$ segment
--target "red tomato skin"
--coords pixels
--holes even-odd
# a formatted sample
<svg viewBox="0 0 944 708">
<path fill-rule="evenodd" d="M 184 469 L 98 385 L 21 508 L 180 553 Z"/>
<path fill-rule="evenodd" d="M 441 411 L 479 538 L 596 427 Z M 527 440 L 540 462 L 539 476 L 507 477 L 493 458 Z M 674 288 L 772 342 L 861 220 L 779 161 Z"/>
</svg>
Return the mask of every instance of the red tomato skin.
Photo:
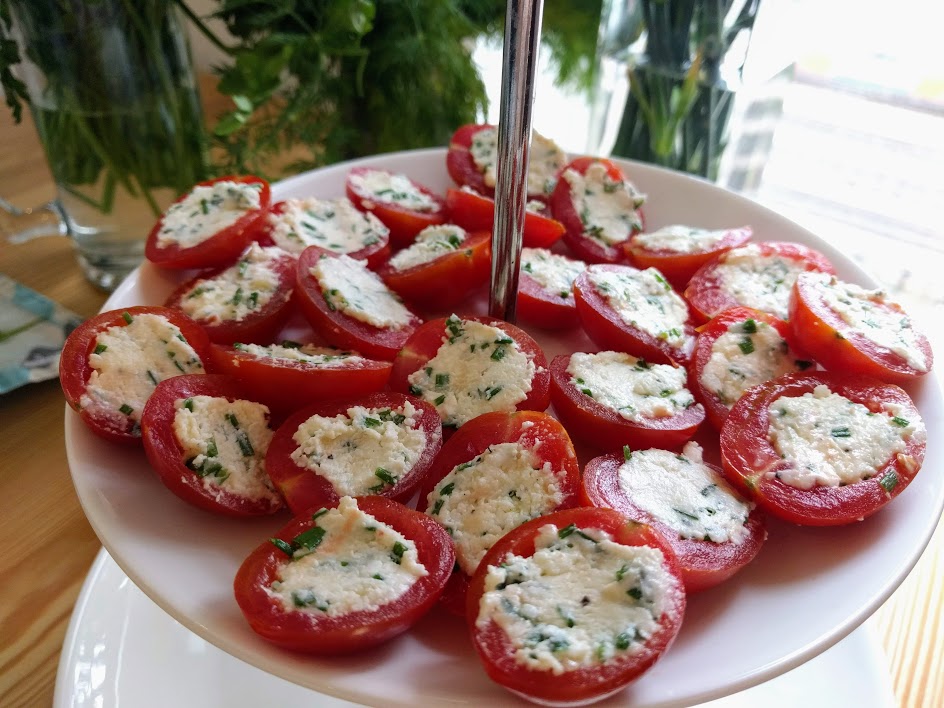
<svg viewBox="0 0 944 708">
<path fill-rule="evenodd" d="M 248 400 L 242 388 L 235 379 L 224 375 L 211 374 L 207 375 L 183 375 L 162 381 L 156 388 L 144 409 L 141 425 L 144 448 L 151 466 L 168 489 L 185 502 L 210 512 L 235 517 L 247 517 L 273 514 L 284 507 L 283 499 L 277 494 L 273 499 L 253 500 L 227 491 L 221 487 L 213 491 L 206 490 L 197 473 L 186 467 L 183 450 L 173 430 L 173 422 L 176 411 L 174 405 L 177 400 L 194 396 L 224 397 L 231 401 Z"/>
<path fill-rule="evenodd" d="M 374 200 L 370 195 L 358 191 L 351 183 L 352 176 L 373 171 L 391 172 L 368 167 L 357 167 L 351 169 L 347 179 L 345 189 L 347 197 L 359 210 L 372 213 L 390 230 L 389 239 L 392 247 L 398 249 L 403 248 L 411 244 L 419 232 L 430 226 L 446 223 L 445 203 L 442 197 L 423 185 L 411 180 L 412 185 L 436 203 L 436 208 L 430 212 L 417 211 L 397 204 Z"/>
<path fill-rule="evenodd" d="M 680 347 L 675 347 L 647 332 L 626 323 L 592 284 L 588 271 L 584 271 L 574 282 L 574 294 L 576 311 L 581 324 L 589 337 L 602 349 L 627 352 L 653 363 L 672 363 L 686 366 L 691 359 L 695 338 L 695 329 L 690 319 L 684 324 L 685 344 Z M 592 266 L 597 269 L 618 271 L 629 266 L 604 264 Z"/>
<path fill-rule="evenodd" d="M 303 313 L 314 329 L 333 345 L 345 349 L 357 350 L 365 356 L 378 359 L 393 360 L 414 331 L 423 321 L 414 313 L 411 323 L 400 329 L 383 329 L 355 319 L 335 310 L 329 310 L 317 282 L 309 271 L 322 257 L 332 258 L 338 255 L 316 246 L 309 246 L 299 257 L 296 274 L 296 289 L 299 305 Z"/>
<path fill-rule="evenodd" d="M 799 277 L 792 290 L 789 309 L 792 328 L 796 338 L 807 349 L 815 354 L 817 359 L 829 370 L 843 371 L 871 376 L 890 383 L 903 384 L 927 374 L 933 364 L 933 352 L 925 335 L 918 331 L 918 346 L 928 364 L 927 370 L 922 371 L 910 365 L 905 358 L 872 342 L 848 326 L 818 295 L 805 278 Z M 889 309 L 906 317 L 907 315 L 897 303 L 888 303 Z"/>
<path fill-rule="evenodd" d="M 549 202 L 553 217 L 564 225 L 563 241 L 578 258 L 589 263 L 619 263 L 625 261 L 624 242 L 613 245 L 606 245 L 589 237 L 584 235 L 582 220 L 574 207 L 570 192 L 570 183 L 561 175 L 570 168 L 584 175 L 591 165 L 598 162 L 605 166 L 608 176 L 614 180 L 626 181 L 627 177 L 616 164 L 604 158 L 578 157 L 572 161 L 560 171 L 555 188 L 550 197 Z M 640 219 L 644 221 L 642 209 L 637 209 Z"/>
<path fill-rule="evenodd" d="M 352 397 L 321 402 L 303 408 L 290 415 L 275 432 L 266 457 L 266 467 L 273 482 L 285 498 L 290 509 L 297 514 L 311 507 L 336 505 L 341 496 L 325 477 L 295 464 L 290 455 L 298 446 L 293 437 L 298 427 L 314 414 L 328 417 L 343 414 L 352 406 L 363 406 L 371 409 L 400 407 L 408 400 L 419 412 L 419 426 L 427 437 L 427 446 L 413 467 L 392 487 L 385 489 L 376 495 L 402 502 L 408 501 L 425 478 L 442 444 L 442 436 L 439 415 L 431 405 L 416 398 L 396 393 L 383 392 L 361 397 Z"/>
<path fill-rule="evenodd" d="M 431 305 L 438 309 L 449 308 L 463 301 L 471 290 L 488 282 L 491 265 L 490 232 L 468 233 L 458 250 L 447 252 L 432 261 L 403 270 L 397 270 L 390 266 L 389 261 L 380 267 L 377 272 L 387 285 L 409 303 L 417 307 Z"/>
<path fill-rule="evenodd" d="M 580 503 L 580 471 L 574 447 L 566 430 L 557 420 L 545 413 L 534 411 L 517 411 L 513 413 L 497 412 L 487 413 L 473 419 L 464 425 L 446 441 L 421 486 L 417 503 L 417 511 L 425 511 L 428 497 L 453 469 L 485 452 L 491 445 L 509 442 L 516 442 L 530 448 L 541 462 L 550 462 L 553 470 L 557 471 L 563 500 L 554 510 L 572 508 Z M 440 601 L 453 614 L 464 615 L 466 595 L 470 578 L 462 569 L 455 569 Z"/>
<path fill-rule="evenodd" d="M 727 417 L 730 409 L 719 401 L 717 396 L 705 388 L 701 381 L 703 371 L 711 357 L 713 343 L 726 332 L 729 326 L 750 319 L 765 323 L 775 328 L 781 337 L 786 340 L 793 354 L 800 360 L 813 361 L 798 344 L 789 324 L 765 312 L 741 306 L 737 306 L 722 312 L 700 327 L 689 368 L 689 387 L 696 399 L 704 406 L 708 420 L 719 432 Z"/>
<path fill-rule="evenodd" d="M 625 419 L 616 412 L 602 405 L 579 390 L 567 372 L 572 355 L 559 355 L 551 362 L 551 398 L 556 414 L 569 432 L 578 440 L 603 450 L 616 450 L 627 444 L 634 449 L 645 449 L 653 447 L 676 449 L 691 439 L 704 419 L 704 409 L 699 405 L 694 405 L 674 416 L 650 420 L 644 424 Z"/>
<path fill-rule="evenodd" d="M 467 603 L 466 616 L 473 643 L 490 678 L 514 693 L 544 705 L 565 706 L 581 705 L 605 698 L 618 692 L 652 666 L 671 645 L 680 628 L 686 605 L 685 594 L 681 591 L 672 612 L 663 615 L 660 628 L 645 643 L 640 651 L 596 667 L 567 671 L 559 675 L 527 668 L 516 662 L 503 630 L 494 621 L 477 628 L 479 604 L 484 593 L 488 567 L 499 563 L 510 554 L 528 558 L 535 553 L 535 539 L 543 525 L 554 524 L 560 529 L 574 523 L 580 529 L 590 528 L 599 529 L 610 534 L 615 541 L 624 545 L 654 547 L 663 552 L 666 565 L 681 587 L 682 581 L 677 561 L 672 550 L 661 535 L 646 525 L 637 523 L 610 509 L 580 507 L 561 511 L 529 521 L 500 539 L 485 556 L 470 584 Z"/>
<path fill-rule="evenodd" d="M 361 510 L 398 531 L 416 544 L 419 560 L 427 569 L 428 575 L 422 577 L 400 598 L 373 611 L 358 611 L 336 617 L 318 616 L 304 612 L 287 612 L 265 591 L 277 577 L 278 568 L 287 556 L 267 540 L 252 552 L 240 566 L 234 581 L 235 599 L 253 630 L 271 643 L 291 650 L 320 655 L 331 655 L 349 653 L 378 645 L 406 631 L 434 605 L 448 577 L 455 560 L 454 549 L 447 533 L 431 519 L 396 502 L 382 497 L 357 497 L 357 503 Z M 315 525 L 311 517 L 312 509 L 296 517 L 275 536 L 288 543 L 297 535 Z"/>
<path fill-rule="evenodd" d="M 481 130 L 496 127 L 488 124 L 466 124 L 457 129 L 450 140 L 446 160 L 446 167 L 450 176 L 458 185 L 471 187 L 478 192 L 490 196 L 494 196 L 495 188 L 486 186 L 483 175 L 476 166 L 470 151 L 474 135 Z"/>
<path fill-rule="evenodd" d="M 450 220 L 469 231 L 492 231 L 494 223 L 495 203 L 493 198 L 459 189 L 448 189 L 446 196 L 446 208 Z M 549 248 L 560 239 L 565 230 L 563 224 L 556 220 L 531 211 L 526 211 L 523 229 L 523 246 L 534 248 Z"/>
<path fill-rule="evenodd" d="M 446 318 L 438 318 L 425 323 L 418 328 L 404 345 L 394 360 L 389 383 L 391 389 L 403 393 L 409 393 L 408 377 L 423 366 L 436 355 L 446 330 Z M 538 343 L 525 331 L 505 321 L 485 316 L 468 316 L 461 319 L 476 321 L 499 328 L 515 341 L 519 349 L 525 353 L 534 363 L 536 372 L 532 380 L 532 387 L 526 398 L 515 407 L 519 411 L 544 411 L 550 403 L 549 385 L 550 381 L 546 358 Z"/>
<path fill-rule="evenodd" d="M 549 291 L 523 271 L 519 275 L 519 280 L 517 306 L 517 314 L 524 320 L 536 326 L 549 329 L 560 329 L 576 327 L 579 323 L 574 294 L 565 299 L 560 297 L 558 293 Z"/>
<path fill-rule="evenodd" d="M 85 321 L 70 334 L 65 343 L 61 354 L 59 367 L 60 381 L 67 403 L 78 412 L 84 423 L 97 435 L 113 442 L 135 445 L 141 445 L 141 434 L 135 434 L 133 426 L 129 427 L 128 417 L 102 418 L 81 408 L 80 400 L 85 393 L 92 369 L 89 363 L 89 357 L 93 351 L 97 334 L 113 326 L 123 326 L 125 312 L 132 317 L 145 314 L 161 315 L 180 329 L 181 333 L 196 352 L 204 365 L 204 370 L 212 372 L 209 353 L 210 343 L 202 328 L 181 312 L 169 308 L 152 306 L 136 306 L 103 312 Z"/>
<path fill-rule="evenodd" d="M 349 253 L 344 254 L 353 259 L 366 261 L 369 268 L 375 269 L 390 257 L 391 251 L 389 234 L 378 238 L 378 242 Z M 276 245 L 271 235 L 273 228 L 271 220 L 283 214 L 291 200 L 284 200 L 274 204 L 271 208 L 269 214 L 263 219 L 258 240 L 261 246 L 272 246 Z"/>
<path fill-rule="evenodd" d="M 269 302 L 257 312 L 253 312 L 240 320 L 234 321 L 230 320 L 217 322 L 205 319 L 194 319 L 207 334 L 211 342 L 228 344 L 233 342 L 258 343 L 269 342 L 277 335 L 292 313 L 296 265 L 295 258 L 286 252 L 273 266 L 277 274 L 279 283 L 275 292 Z M 181 304 L 187 294 L 199 280 L 214 278 L 239 260 L 239 259 L 217 269 L 202 273 L 178 287 L 166 300 L 165 306 L 183 311 Z"/>
<path fill-rule="evenodd" d="M 926 446 L 924 440 L 909 440 L 904 453 L 899 453 L 870 479 L 838 487 L 816 486 L 809 490 L 802 490 L 765 475 L 769 471 L 776 471 L 782 460 L 766 438 L 769 425 L 768 406 L 780 396 L 796 397 L 812 391 L 818 384 L 826 385 L 833 391 L 878 413 L 885 402 L 904 406 L 902 416 L 911 419 L 919 415 L 911 399 L 902 388 L 864 376 L 818 371 L 804 374 L 789 374 L 749 389 L 735 405 L 722 428 L 720 440 L 723 470 L 729 482 L 768 513 L 795 524 L 817 526 L 842 525 L 862 520 L 874 513 L 905 489 L 920 469 Z M 881 485 L 884 480 L 891 488 L 890 493 Z M 897 474 L 897 483 L 891 484 Z"/>
<path fill-rule="evenodd" d="M 700 267 L 727 251 L 745 245 L 752 237 L 753 231 L 750 225 L 738 228 L 728 229 L 720 242 L 711 250 L 694 253 L 679 253 L 674 251 L 649 249 L 637 243 L 636 234 L 623 244 L 627 260 L 639 269 L 653 267 L 659 270 L 674 288 L 681 291 L 685 288 L 691 278 Z"/>
<path fill-rule="evenodd" d="M 696 592 L 715 586 L 728 579 L 755 558 L 766 539 L 767 534 L 762 514 L 756 506 L 750 513 L 746 525 L 749 535 L 741 544 L 731 542 L 721 543 L 679 537 L 677 532 L 636 505 L 620 485 L 618 470 L 624 462 L 625 456 L 621 453 L 602 456 L 590 460 L 585 467 L 582 484 L 582 500 L 585 505 L 613 509 L 629 519 L 648 525 L 661 534 L 678 559 L 681 576 L 687 592 Z M 718 466 L 704 463 L 720 476 L 724 473 Z"/>
<path fill-rule="evenodd" d="M 271 205 L 271 191 L 268 182 L 256 176 L 227 176 L 202 182 L 193 187 L 210 186 L 221 181 L 230 181 L 245 184 L 260 184 L 260 209 L 249 211 L 232 224 L 197 245 L 186 248 L 179 248 L 176 244 L 165 247 L 158 246 L 158 236 L 163 220 L 163 216 L 153 227 L 147 238 L 145 246 L 145 255 L 148 260 L 165 269 L 215 268 L 235 260 L 251 242 L 259 236 L 264 222 L 264 218 Z M 179 197 L 175 202 L 179 202 L 186 198 L 190 191 Z"/>
<path fill-rule="evenodd" d="M 392 366 L 391 362 L 368 359 L 343 367 L 333 368 L 313 368 L 301 362 L 282 361 L 259 358 L 228 346 L 214 344 L 211 348 L 211 358 L 215 370 L 237 378 L 248 394 L 280 414 L 285 415 L 313 402 L 337 398 L 362 396 L 382 390 L 386 385 Z"/>
<path fill-rule="evenodd" d="M 683 294 L 699 324 L 706 322 L 721 312 L 741 304 L 723 288 L 723 282 L 718 271 L 718 266 L 730 251 L 726 251 L 719 256 L 700 267 L 691 278 Z M 836 273 L 834 268 L 826 256 L 818 251 L 798 243 L 786 242 L 758 242 L 760 256 L 779 256 L 804 263 L 805 270 L 812 272 Z"/>
</svg>

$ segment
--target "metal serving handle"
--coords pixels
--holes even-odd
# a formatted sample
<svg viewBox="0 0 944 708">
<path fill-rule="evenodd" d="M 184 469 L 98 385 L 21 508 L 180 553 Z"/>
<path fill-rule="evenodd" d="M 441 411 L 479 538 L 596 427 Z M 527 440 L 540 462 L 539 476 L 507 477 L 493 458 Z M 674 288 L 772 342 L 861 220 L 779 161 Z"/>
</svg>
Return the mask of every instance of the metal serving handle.
<svg viewBox="0 0 944 708">
<path fill-rule="evenodd" d="M 538 46 L 541 28 L 543 0 L 508 0 L 504 38 L 497 169 L 493 231 L 489 315 L 512 323 L 515 321 L 520 259 L 526 202 L 535 71 L 538 60 Z"/>
</svg>

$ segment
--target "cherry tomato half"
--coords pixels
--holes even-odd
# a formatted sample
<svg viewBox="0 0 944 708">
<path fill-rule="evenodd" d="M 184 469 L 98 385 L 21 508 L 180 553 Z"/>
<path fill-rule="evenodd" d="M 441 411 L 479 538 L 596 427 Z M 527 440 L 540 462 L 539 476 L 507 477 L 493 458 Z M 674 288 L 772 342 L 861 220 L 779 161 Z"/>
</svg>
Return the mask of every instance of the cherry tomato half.
<svg viewBox="0 0 944 708">
<path fill-rule="evenodd" d="M 466 124 L 457 129 L 451 138 L 446 158 L 446 165 L 449 175 L 458 185 L 470 187 L 479 193 L 490 196 L 494 195 L 494 186 L 486 186 L 483 174 L 476 165 L 471 153 L 471 147 L 475 134 L 483 130 L 493 129 L 494 126 L 483 124 Z"/>
<path fill-rule="evenodd" d="M 522 250 L 522 262 L 518 289 L 517 312 L 522 319 L 537 326 L 552 329 L 574 327 L 579 323 L 573 290 L 573 281 L 587 265 L 583 262 L 541 249 Z"/>
<path fill-rule="evenodd" d="M 446 196 L 446 206 L 450 221 L 454 222 L 469 231 L 492 231 L 494 221 L 495 203 L 493 198 L 478 193 L 460 189 L 448 189 Z M 563 224 L 547 215 L 527 209 L 525 213 L 523 232 L 523 246 L 534 248 L 549 248 L 560 239 L 565 230 Z"/>
</svg>

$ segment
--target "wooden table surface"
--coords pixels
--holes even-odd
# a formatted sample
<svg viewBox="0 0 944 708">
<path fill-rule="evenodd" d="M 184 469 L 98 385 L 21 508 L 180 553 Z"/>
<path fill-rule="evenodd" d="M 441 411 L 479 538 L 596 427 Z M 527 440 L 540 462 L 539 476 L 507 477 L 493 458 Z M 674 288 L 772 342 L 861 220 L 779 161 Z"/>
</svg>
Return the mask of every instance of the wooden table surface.
<svg viewBox="0 0 944 708">
<path fill-rule="evenodd" d="M 76 498 L 67 467 L 63 429 L 64 404 L 57 380 L 27 386 L 0 397 L 0 652 L 0 706 L 30 707 L 51 705 L 59 654 L 76 597 L 100 544 L 86 520 Z M 922 708 L 944 705 L 944 649 L 942 611 L 944 600 L 944 527 L 939 526 L 930 546 L 911 575 L 871 620 L 884 648 L 894 689 L 901 708 Z M 86 317 L 95 313 L 105 301 L 105 294 L 86 283 L 74 261 L 70 244 L 62 238 L 42 238 L 18 246 L 0 242 L 0 271 Z M 30 120 L 14 127 L 7 110 L 0 110 L 0 196 L 22 206 L 36 205 L 53 197 L 53 185 Z M 927 471 L 940 475 L 944 470 Z"/>
</svg>

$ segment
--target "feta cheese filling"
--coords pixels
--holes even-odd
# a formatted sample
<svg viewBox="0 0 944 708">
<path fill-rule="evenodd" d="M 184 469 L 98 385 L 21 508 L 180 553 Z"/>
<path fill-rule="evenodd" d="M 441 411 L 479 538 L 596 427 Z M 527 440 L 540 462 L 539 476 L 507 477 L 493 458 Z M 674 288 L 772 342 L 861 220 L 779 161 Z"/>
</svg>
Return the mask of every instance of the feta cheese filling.
<svg viewBox="0 0 944 708">
<path fill-rule="evenodd" d="M 730 409 L 747 389 L 787 373 L 805 370 L 811 366 L 812 362 L 798 359 L 793 355 L 787 342 L 774 327 L 760 320 L 747 319 L 730 325 L 727 331 L 715 340 L 712 344 L 710 357 L 703 367 L 699 381 L 706 390 L 714 394 L 719 403 Z"/>
<path fill-rule="evenodd" d="M 93 351 L 88 358 L 92 370 L 85 392 L 80 400 L 81 408 L 109 417 L 124 416 L 139 423 L 144 405 L 159 382 L 180 374 L 204 373 L 204 367 L 196 351 L 184 338 L 179 328 L 161 315 L 141 314 L 134 316 L 126 315 L 127 325 L 110 327 L 97 335 Z"/>
<path fill-rule="evenodd" d="M 928 371 L 927 359 L 918 345 L 918 336 L 908 315 L 892 302 L 883 290 L 868 290 L 860 286 L 842 281 L 833 276 L 821 273 L 803 274 L 804 281 L 811 285 L 827 306 L 831 309 L 848 325 L 850 330 L 864 337 L 873 343 L 902 357 L 910 366 L 918 371 Z"/>
<path fill-rule="evenodd" d="M 233 348 L 261 359 L 271 359 L 286 362 L 296 362 L 320 368 L 343 368 L 351 364 L 364 361 L 364 359 L 353 352 L 309 344 L 301 344 L 286 340 L 280 344 L 266 345 L 234 343 Z"/>
<path fill-rule="evenodd" d="M 234 265 L 212 278 L 198 280 L 191 289 L 184 293 L 178 305 L 191 318 L 215 324 L 226 321 L 241 321 L 251 314 L 260 311 L 268 304 L 279 289 L 280 281 L 275 265 L 281 260 L 285 252 L 277 247 L 262 248 L 254 242 Z"/>
<path fill-rule="evenodd" d="M 570 194 L 574 209 L 581 221 L 584 235 L 609 247 L 625 241 L 636 231 L 642 228 L 642 220 L 637 210 L 643 204 L 645 197 L 636 191 L 632 184 L 624 180 L 614 181 L 607 173 L 606 168 L 602 163 L 596 162 L 589 166 L 584 174 L 572 169 L 566 169 L 562 176 L 570 186 Z"/>
<path fill-rule="evenodd" d="M 612 659 L 638 652 L 669 617 L 672 621 L 683 592 L 680 583 L 667 569 L 662 551 L 648 546 L 627 546 L 615 543 L 607 533 L 593 528 L 580 529 L 572 525 L 561 529 L 549 524 L 542 528 L 535 541 L 536 552 L 530 557 L 506 556 L 500 566 L 489 566 L 476 624 L 480 629 L 493 622 L 501 628 L 514 649 L 514 661 L 529 669 L 560 674 L 582 668 L 601 665 Z"/>
<path fill-rule="evenodd" d="M 349 254 L 377 244 L 388 237 L 389 230 L 374 214 L 361 212 L 347 199 L 320 199 L 312 197 L 303 199 L 291 199 L 284 201 L 282 213 L 269 213 L 270 235 L 276 246 L 293 253 L 299 253 L 309 246 L 315 245 L 340 254 Z"/>
<path fill-rule="evenodd" d="M 582 261 L 568 258 L 542 248 L 523 248 L 521 253 L 522 271 L 551 293 L 555 293 L 561 300 L 572 300 L 572 287 L 575 280 L 586 268 L 586 264 Z"/>
<path fill-rule="evenodd" d="M 633 244 L 652 251 L 668 251 L 681 254 L 694 254 L 707 252 L 716 249 L 730 230 L 713 230 L 683 225 L 670 225 L 652 232 L 640 233 L 633 236 Z"/>
<path fill-rule="evenodd" d="M 622 352 L 606 351 L 592 354 L 576 352 L 572 355 L 566 371 L 575 387 L 601 405 L 615 412 L 627 420 L 643 424 L 649 420 L 674 416 L 693 406 L 700 406 L 686 387 L 687 377 L 685 368 L 662 364 L 650 364 L 644 360 Z"/>
<path fill-rule="evenodd" d="M 463 320 L 453 314 L 446 322 L 446 334 L 435 356 L 408 377 L 410 392 L 435 406 L 445 425 L 459 426 L 483 413 L 494 411 L 512 412 L 520 402 L 528 397 L 536 370 L 534 362 L 518 346 L 514 339 L 499 328 L 472 320 Z"/>
<path fill-rule="evenodd" d="M 248 212 L 259 209 L 261 202 L 260 196 L 261 184 L 247 184 L 224 180 L 211 185 L 194 187 L 188 195 L 168 208 L 164 215 L 157 236 L 157 245 L 162 248 L 176 246 L 183 249 L 195 246 L 234 224 Z"/>
<path fill-rule="evenodd" d="M 368 268 L 364 262 L 343 255 L 336 257 L 323 257 L 309 270 L 320 286 L 324 300 L 331 311 L 336 310 L 352 318 L 382 329 L 401 329 L 411 324 L 414 316 L 403 304 L 399 296 L 387 287 L 379 276 Z"/>
<path fill-rule="evenodd" d="M 226 398 L 201 395 L 175 401 L 174 434 L 181 447 L 188 467 L 199 476 L 205 489 L 212 491 L 221 490 L 256 501 L 266 500 L 277 501 L 279 497 L 265 470 L 265 456 L 273 434 L 268 421 L 269 408 L 261 404 L 239 399 L 231 401 Z"/>
<path fill-rule="evenodd" d="M 541 462 L 533 450 L 518 443 L 500 443 L 492 445 L 480 455 L 453 468 L 427 497 L 425 511 L 448 531 L 455 544 L 458 564 L 466 574 L 472 575 L 487 552 L 498 539 L 530 519 L 547 514 L 563 502 L 563 495 L 557 473 L 548 462 Z"/>
<path fill-rule="evenodd" d="M 689 311 L 685 302 L 671 287 L 657 269 L 638 270 L 627 266 L 617 270 L 591 265 L 587 270 L 591 283 L 623 322 L 665 342 L 673 347 L 687 352 L 694 346 L 694 338 L 686 332 L 685 326 L 689 318 Z"/>
<path fill-rule="evenodd" d="M 722 287 L 729 294 L 741 305 L 766 312 L 784 320 L 788 319 L 788 308 L 790 292 L 799 274 L 806 270 L 806 262 L 776 255 L 762 256 L 758 244 L 749 244 L 742 247 L 733 249 L 722 256 L 717 266 L 716 271 Z"/>
<path fill-rule="evenodd" d="M 420 412 L 408 401 L 400 408 L 367 408 L 360 406 L 351 407 L 343 414 L 332 417 L 313 415 L 300 425 L 292 436 L 298 447 L 291 453 L 291 458 L 299 467 L 313 471 L 330 482 L 338 494 L 354 496 L 381 493 L 397 484 L 402 477 L 410 472 L 426 448 L 427 440 L 425 432 L 419 425 Z"/>
<path fill-rule="evenodd" d="M 753 505 L 740 499 L 724 479 L 703 462 L 702 449 L 697 443 L 688 442 L 680 454 L 658 449 L 625 451 L 626 460 L 618 470 L 620 488 L 635 505 L 676 532 L 680 538 L 739 544 L 748 539 L 749 533 L 745 525 Z"/>
<path fill-rule="evenodd" d="M 420 189 L 404 174 L 390 172 L 383 170 L 367 170 L 360 172 L 352 172 L 349 176 L 350 183 L 354 190 L 363 198 L 386 204 L 392 204 L 418 212 L 430 212 L 438 210 L 439 204 L 431 197 Z"/>
<path fill-rule="evenodd" d="M 555 177 L 557 173 L 567 162 L 567 155 L 555 142 L 533 131 L 529 155 L 528 196 L 545 196 L 553 192 L 556 182 Z M 474 134 L 470 148 L 470 153 L 476 167 L 482 174 L 486 186 L 495 188 L 497 176 L 498 131 L 495 127 L 480 130 Z"/>
<path fill-rule="evenodd" d="M 402 271 L 431 262 L 448 253 L 459 250 L 467 236 L 466 231 L 460 227 L 452 224 L 446 224 L 426 227 L 418 234 L 414 243 L 394 255 L 389 262 L 390 266 L 397 271 Z"/>
<path fill-rule="evenodd" d="M 908 441 L 913 437 L 922 441 L 926 436 L 925 427 L 920 417 L 902 418 L 898 406 L 885 406 L 885 411 L 873 413 L 863 405 L 831 391 L 826 385 L 818 385 L 813 392 L 796 397 L 780 397 L 770 404 L 768 411 L 769 416 L 768 439 L 776 452 L 784 459 L 784 468 L 766 473 L 789 485 L 804 490 L 819 486 L 835 487 L 854 483 L 873 477 L 897 455 L 905 451 Z"/>
<path fill-rule="evenodd" d="M 415 543 L 391 527 L 359 509 L 355 499 L 343 496 L 338 507 L 317 513 L 315 526 L 296 537 L 291 545 L 295 549 L 293 555 L 278 567 L 276 581 L 265 591 L 288 612 L 298 611 L 329 617 L 336 617 L 359 611 L 368 612 L 375 611 L 405 595 L 428 571 L 419 560 Z"/>
</svg>

